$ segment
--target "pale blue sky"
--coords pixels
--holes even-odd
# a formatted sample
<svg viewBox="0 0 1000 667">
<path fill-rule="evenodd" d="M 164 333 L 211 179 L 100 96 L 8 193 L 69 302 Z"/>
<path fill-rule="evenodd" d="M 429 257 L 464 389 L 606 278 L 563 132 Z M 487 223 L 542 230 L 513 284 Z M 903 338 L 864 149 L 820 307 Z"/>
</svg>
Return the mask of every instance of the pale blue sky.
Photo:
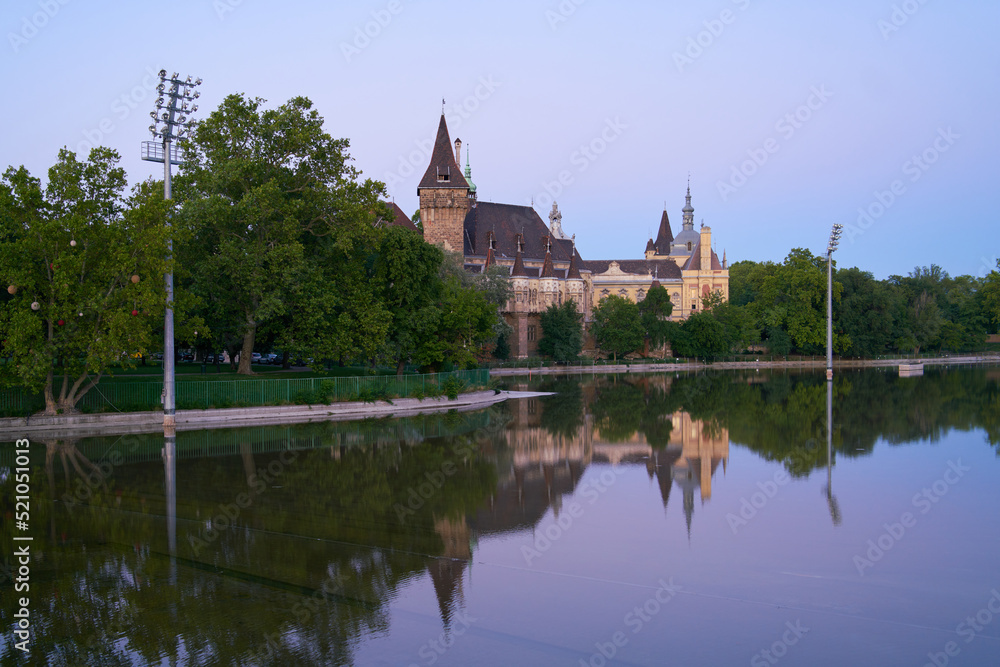
<svg viewBox="0 0 1000 667">
<path fill-rule="evenodd" d="M 881 278 L 935 262 L 952 274 L 983 274 L 999 254 L 997 166 L 1000 4 L 992 0 L 847 0 L 837 3 L 748 0 L 697 2 L 610 2 L 599 0 L 487 3 L 425 0 L 267 3 L 262 0 L 206 0 L 163 3 L 72 0 L 7 0 L 0 9 L 0 72 L 7 93 L 1 109 L 0 166 L 23 164 L 42 177 L 62 145 L 76 150 L 93 140 L 118 150 L 133 182 L 158 173 L 158 166 L 138 159 L 155 100 L 147 88 L 160 68 L 203 77 L 200 117 L 207 115 L 228 93 L 243 92 L 278 104 L 297 94 L 312 98 L 332 135 L 351 139 L 351 153 L 365 175 L 388 182 L 390 194 L 409 213 L 417 207 L 416 186 L 428 159 L 419 146 L 435 132 L 444 96 L 452 133 L 471 148 L 473 177 L 483 201 L 531 203 L 545 219 L 555 189 L 566 229 L 587 259 L 640 257 L 666 203 L 676 234 L 689 171 L 696 220 L 712 226 L 717 249 L 733 260 L 782 260 L 792 246 L 823 253 L 832 223 L 849 226 L 837 258 L 841 265 L 863 267 Z M 871 209 L 872 217 L 859 223 L 858 208 Z M 910 161 L 923 154 L 931 164 Z"/>
</svg>

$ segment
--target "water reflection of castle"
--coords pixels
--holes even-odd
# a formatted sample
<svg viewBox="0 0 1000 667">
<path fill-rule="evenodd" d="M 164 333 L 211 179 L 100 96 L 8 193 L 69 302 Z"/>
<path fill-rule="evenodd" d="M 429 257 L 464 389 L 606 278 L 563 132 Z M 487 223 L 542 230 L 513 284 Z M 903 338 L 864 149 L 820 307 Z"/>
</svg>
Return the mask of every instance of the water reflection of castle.
<svg viewBox="0 0 1000 667">
<path fill-rule="evenodd" d="M 711 498 L 713 476 L 721 463 L 724 473 L 729 455 L 729 433 L 726 427 L 693 419 L 688 413 L 680 411 L 660 417 L 671 422 L 669 442 L 660 448 L 650 445 L 638 430 L 628 438 L 612 440 L 603 437 L 591 414 L 585 411 L 580 425 L 570 433 L 555 433 L 542 425 L 543 399 L 529 398 L 512 403 L 513 417 L 504 435 L 506 451 L 498 464 L 499 479 L 496 489 L 485 506 L 461 519 L 438 519 L 434 526 L 444 545 L 443 556 L 428 566 L 445 627 L 449 627 L 451 618 L 464 601 L 462 578 L 475 543 L 482 537 L 533 530 L 551 507 L 558 516 L 565 497 L 574 493 L 587 467 L 592 464 L 644 466 L 651 481 L 656 480 L 665 512 L 674 486 L 680 488 L 687 532 L 690 537 L 696 494 L 703 504 Z"/>
</svg>

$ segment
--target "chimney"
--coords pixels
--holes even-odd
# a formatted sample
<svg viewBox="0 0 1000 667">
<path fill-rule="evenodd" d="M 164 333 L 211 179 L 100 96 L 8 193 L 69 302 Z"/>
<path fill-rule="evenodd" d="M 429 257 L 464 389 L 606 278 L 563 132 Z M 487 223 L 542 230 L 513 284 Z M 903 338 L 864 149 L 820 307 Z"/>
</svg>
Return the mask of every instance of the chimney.
<svg viewBox="0 0 1000 667">
<path fill-rule="evenodd" d="M 459 166 L 461 166 L 461 147 L 462 143 L 460 139 L 456 137 L 455 143 L 455 149 L 456 161 Z"/>
</svg>

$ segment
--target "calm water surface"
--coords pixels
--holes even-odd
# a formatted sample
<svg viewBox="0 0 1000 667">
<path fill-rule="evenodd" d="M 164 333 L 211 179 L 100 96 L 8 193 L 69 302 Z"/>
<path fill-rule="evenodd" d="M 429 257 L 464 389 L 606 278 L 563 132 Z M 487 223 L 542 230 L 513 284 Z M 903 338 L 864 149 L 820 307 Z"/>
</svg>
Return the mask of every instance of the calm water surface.
<svg viewBox="0 0 1000 667">
<path fill-rule="evenodd" d="M 822 375 L 766 372 L 569 378 L 510 385 L 557 395 L 507 402 L 485 411 L 407 419 L 180 433 L 174 446 L 152 435 L 33 441 L 31 606 L 33 639 L 27 662 L 13 646 L 14 593 L 10 584 L 13 497 L 12 446 L 3 445 L 0 474 L 3 508 L 2 664 L 101 665 L 916 665 L 997 665 L 1000 656 L 1000 368 L 930 370 L 920 378 L 898 378 L 894 369 L 840 373 L 832 384 L 832 439 L 827 439 L 827 384 Z"/>
</svg>

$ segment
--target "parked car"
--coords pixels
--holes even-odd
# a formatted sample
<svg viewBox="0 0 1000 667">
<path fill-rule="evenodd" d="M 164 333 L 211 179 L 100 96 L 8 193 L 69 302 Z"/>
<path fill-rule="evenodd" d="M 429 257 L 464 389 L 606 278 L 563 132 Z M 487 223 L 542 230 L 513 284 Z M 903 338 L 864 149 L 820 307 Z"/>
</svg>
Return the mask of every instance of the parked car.
<svg viewBox="0 0 1000 667">
<path fill-rule="evenodd" d="M 268 364 L 281 364 L 281 359 L 278 354 L 273 353 L 269 353 L 262 356 L 261 363 Z"/>
<path fill-rule="evenodd" d="M 261 361 L 261 354 L 257 352 L 253 352 L 251 356 L 251 363 L 260 363 Z"/>
<path fill-rule="evenodd" d="M 181 355 L 181 361 L 188 362 L 194 361 L 194 354 L 192 353 L 185 353 Z"/>
</svg>

